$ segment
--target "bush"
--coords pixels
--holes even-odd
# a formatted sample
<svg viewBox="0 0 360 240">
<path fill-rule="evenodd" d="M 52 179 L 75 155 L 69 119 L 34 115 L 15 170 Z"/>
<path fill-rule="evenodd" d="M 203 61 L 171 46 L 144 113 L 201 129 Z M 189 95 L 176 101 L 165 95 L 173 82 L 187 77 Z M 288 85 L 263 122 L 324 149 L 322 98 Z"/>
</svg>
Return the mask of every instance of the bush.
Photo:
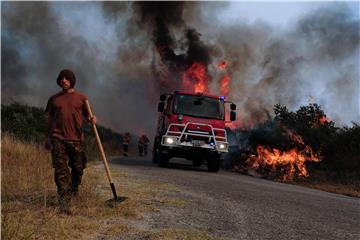
<svg viewBox="0 0 360 240">
<path fill-rule="evenodd" d="M 328 140 L 326 145 L 324 146 L 323 153 L 325 157 L 324 160 L 328 166 L 332 170 L 342 170 L 340 171 L 348 170 L 352 170 L 360 172 L 360 126 L 354 122 L 352 127 L 346 127 L 338 129 L 333 137 Z"/>
<path fill-rule="evenodd" d="M 20 139 L 33 142 L 43 142 L 45 139 L 46 125 L 45 112 L 39 108 L 26 106 L 16 103 L 7 106 L 5 105 L 1 105 L 1 127 L 2 133 L 9 133 L 15 136 Z"/>
</svg>

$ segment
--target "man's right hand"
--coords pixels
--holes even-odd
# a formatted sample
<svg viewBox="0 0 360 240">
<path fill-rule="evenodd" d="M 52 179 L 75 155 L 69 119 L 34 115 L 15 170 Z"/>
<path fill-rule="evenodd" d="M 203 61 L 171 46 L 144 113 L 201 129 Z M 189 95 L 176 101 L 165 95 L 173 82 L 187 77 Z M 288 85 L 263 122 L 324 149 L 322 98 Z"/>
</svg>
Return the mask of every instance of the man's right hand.
<svg viewBox="0 0 360 240">
<path fill-rule="evenodd" d="M 49 138 L 47 138 L 44 145 L 45 149 L 50 151 L 52 148 L 51 142 Z"/>
</svg>

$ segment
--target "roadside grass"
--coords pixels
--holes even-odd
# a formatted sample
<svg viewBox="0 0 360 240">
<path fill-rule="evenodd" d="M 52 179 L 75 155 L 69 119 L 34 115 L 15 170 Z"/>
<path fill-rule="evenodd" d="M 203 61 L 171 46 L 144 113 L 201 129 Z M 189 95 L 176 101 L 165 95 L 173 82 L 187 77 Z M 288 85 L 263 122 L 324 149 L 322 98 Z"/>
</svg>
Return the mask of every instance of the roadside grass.
<svg viewBox="0 0 360 240">
<path fill-rule="evenodd" d="M 193 231 L 181 229 L 176 229 L 169 228 L 151 233 L 148 235 L 148 239 L 151 240 L 176 240 L 180 239 L 185 240 L 192 240 L 196 239 L 197 240 L 216 240 L 219 238 L 214 238 L 207 236 L 209 235 L 205 232 L 197 231 Z"/>
<path fill-rule="evenodd" d="M 360 198 L 360 178 L 359 173 L 347 171 L 346 173 L 340 174 L 336 172 L 315 171 L 307 178 L 297 179 L 294 183 L 295 184 L 307 187 L 324 191 L 334 193 Z"/>
<path fill-rule="evenodd" d="M 176 208 L 181 208 L 192 203 L 163 195 L 166 193 L 176 193 L 180 191 L 176 186 L 164 183 L 140 180 L 130 176 L 126 172 L 116 169 L 111 172 L 113 177 L 118 196 L 126 196 L 126 200 L 120 204 L 116 204 L 108 200 L 113 198 L 112 193 L 101 162 L 97 161 L 90 162 L 86 168 L 79 194 L 76 198 L 72 199 L 71 208 L 73 215 L 69 216 L 58 213 L 57 194 L 53 176 L 50 153 L 44 150 L 41 145 L 34 143 L 30 144 L 19 140 L 5 133 L 2 137 L 2 169 L 1 176 L 2 180 L 1 199 L 1 239 L 107 239 L 122 235 L 130 236 L 134 233 L 142 232 L 151 239 L 211 239 L 204 233 L 193 231 L 162 229 L 155 231 L 142 228 L 132 224 L 136 222 L 142 222 L 148 213 L 161 211 L 158 206 L 166 206 Z"/>
<path fill-rule="evenodd" d="M 58 213 L 58 209 L 56 188 L 53 179 L 53 170 L 49 153 L 43 149 L 41 145 L 34 143 L 30 144 L 16 139 L 9 135 L 2 135 L 2 173 L 1 171 L 2 182 L 1 197 L 2 207 L 1 215 L 2 219 L 2 224 L 1 239 L 67 239 L 82 238 L 84 233 L 96 231 L 99 226 L 96 221 L 92 221 L 91 217 L 102 215 L 106 207 L 99 205 L 100 196 L 92 193 L 95 186 L 91 181 L 96 181 L 96 177 L 92 179 L 89 175 L 84 179 L 84 183 L 78 198 L 73 201 L 73 206 L 74 216 L 67 217 Z"/>
</svg>

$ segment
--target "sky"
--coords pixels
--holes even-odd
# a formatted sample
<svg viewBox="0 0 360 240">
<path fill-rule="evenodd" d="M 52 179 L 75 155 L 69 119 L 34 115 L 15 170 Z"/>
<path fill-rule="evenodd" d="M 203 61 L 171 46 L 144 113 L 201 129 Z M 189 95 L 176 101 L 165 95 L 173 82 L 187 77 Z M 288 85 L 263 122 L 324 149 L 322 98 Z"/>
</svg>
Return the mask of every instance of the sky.
<svg viewBox="0 0 360 240">
<path fill-rule="evenodd" d="M 249 125 L 262 121 L 275 103 L 283 104 L 294 110 L 313 99 L 322 106 L 328 116 L 340 124 L 349 124 L 360 119 L 359 54 L 359 2 L 219 2 L 197 2 L 175 3 L 163 12 L 144 7 L 138 3 L 116 2 L 1 2 L 1 52 L 2 56 L 1 73 L 1 99 L 4 104 L 14 101 L 44 107 L 49 97 L 59 90 L 55 82 L 58 73 L 64 68 L 74 69 L 77 79 L 77 89 L 87 94 L 100 123 L 121 132 L 132 131 L 138 134 L 154 134 L 157 115 L 156 109 L 159 93 L 176 90 L 179 73 L 172 69 L 173 64 L 158 52 L 156 46 L 161 36 L 155 34 L 162 30 L 171 43 L 168 47 L 179 57 L 183 55 L 191 63 L 190 39 L 183 33 L 190 29 L 201 37 L 193 43 L 202 51 L 206 51 L 205 58 L 211 81 L 209 85 L 214 94 L 218 94 L 218 79 L 224 74 L 215 67 L 219 61 L 226 60 L 231 64 L 226 73 L 231 76 L 231 90 L 228 97 L 238 105 L 238 116 Z M 161 19 L 160 23 L 153 19 Z"/>
</svg>

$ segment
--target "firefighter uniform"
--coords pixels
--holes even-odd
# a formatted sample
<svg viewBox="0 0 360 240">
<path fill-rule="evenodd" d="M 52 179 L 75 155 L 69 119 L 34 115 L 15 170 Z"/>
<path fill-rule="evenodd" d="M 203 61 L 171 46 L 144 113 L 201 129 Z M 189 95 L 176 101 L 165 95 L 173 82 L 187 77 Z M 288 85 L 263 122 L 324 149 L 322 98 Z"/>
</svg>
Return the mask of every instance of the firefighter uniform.
<svg viewBox="0 0 360 240">
<path fill-rule="evenodd" d="M 124 156 L 128 156 L 128 148 L 131 138 L 130 133 L 126 132 L 124 136 L 123 137 L 123 154 Z"/>
<path fill-rule="evenodd" d="M 139 139 L 138 143 L 139 155 L 140 156 L 145 156 L 147 155 L 147 151 L 149 140 L 146 135 L 142 135 Z"/>
</svg>

